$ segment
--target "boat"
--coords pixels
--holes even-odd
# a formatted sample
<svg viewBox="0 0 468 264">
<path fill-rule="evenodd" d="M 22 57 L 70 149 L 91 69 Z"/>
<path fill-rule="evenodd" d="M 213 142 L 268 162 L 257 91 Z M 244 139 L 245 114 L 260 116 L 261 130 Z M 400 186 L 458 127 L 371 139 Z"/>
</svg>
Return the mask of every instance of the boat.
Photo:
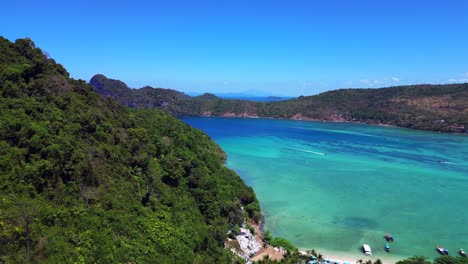
<svg viewBox="0 0 468 264">
<path fill-rule="evenodd" d="M 385 246 L 385 250 L 386 252 L 390 252 L 390 248 L 389 244 L 386 244 Z"/>
<path fill-rule="evenodd" d="M 372 254 L 372 252 L 370 246 L 367 244 L 363 244 L 362 248 L 365 255 L 371 256 Z"/>
<path fill-rule="evenodd" d="M 459 253 L 462 257 L 467 257 L 467 255 L 463 249 L 461 249 L 460 248 Z"/>
<path fill-rule="evenodd" d="M 394 237 L 390 234 L 386 233 L 384 237 L 387 242 L 394 242 Z"/>
<path fill-rule="evenodd" d="M 436 247 L 436 250 L 442 255 L 448 255 L 448 249 L 447 249 L 443 247 L 440 246 Z"/>
</svg>

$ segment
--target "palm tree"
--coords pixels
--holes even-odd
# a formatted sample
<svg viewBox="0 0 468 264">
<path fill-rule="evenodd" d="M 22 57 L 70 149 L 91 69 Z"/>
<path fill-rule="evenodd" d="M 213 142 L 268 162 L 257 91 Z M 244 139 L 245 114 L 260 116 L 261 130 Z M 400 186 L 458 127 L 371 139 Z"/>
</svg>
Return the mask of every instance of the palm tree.
<svg viewBox="0 0 468 264">
<path fill-rule="evenodd" d="M 317 256 L 317 262 L 321 263 L 324 259 L 323 260 L 323 255 L 319 253 Z"/>
<path fill-rule="evenodd" d="M 316 257 L 317 256 L 317 252 L 313 249 L 311 250 L 307 250 L 306 252 L 307 256 L 311 257 L 314 256 Z"/>
</svg>

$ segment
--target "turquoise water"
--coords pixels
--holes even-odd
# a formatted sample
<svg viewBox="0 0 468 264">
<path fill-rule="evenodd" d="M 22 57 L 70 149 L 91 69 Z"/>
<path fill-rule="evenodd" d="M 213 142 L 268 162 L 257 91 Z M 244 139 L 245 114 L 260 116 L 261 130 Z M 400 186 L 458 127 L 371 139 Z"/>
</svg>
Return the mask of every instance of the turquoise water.
<svg viewBox="0 0 468 264">
<path fill-rule="evenodd" d="M 468 248 L 468 214 L 466 208 L 468 204 L 468 137 L 395 128 L 346 123 L 328 123 L 259 119 L 207 118 L 182 118 L 187 123 L 206 132 L 228 153 L 227 166 L 236 171 L 255 191 L 260 201 L 266 222 L 264 226 L 276 236 L 285 237 L 301 248 L 320 248 L 335 251 L 358 253 L 362 243 L 370 244 L 376 256 L 385 256 L 383 235 L 390 232 L 397 238 L 392 245 L 392 255 L 403 256 L 422 255 L 432 258 L 438 256 L 434 249 L 438 245 L 446 246 L 453 255 L 461 248 Z"/>
</svg>

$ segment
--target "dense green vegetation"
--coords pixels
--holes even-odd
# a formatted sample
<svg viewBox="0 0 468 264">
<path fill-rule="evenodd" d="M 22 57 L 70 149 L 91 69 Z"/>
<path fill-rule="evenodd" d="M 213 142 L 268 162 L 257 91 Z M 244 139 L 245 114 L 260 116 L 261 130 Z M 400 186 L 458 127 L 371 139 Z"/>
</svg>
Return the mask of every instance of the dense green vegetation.
<svg viewBox="0 0 468 264">
<path fill-rule="evenodd" d="M 266 229 L 263 235 L 265 237 L 263 238 L 264 242 L 265 243 L 274 247 L 281 247 L 289 251 L 293 252 L 298 250 L 298 248 L 293 245 L 290 241 L 284 238 L 280 237 L 273 237 L 269 231 L 267 230 Z"/>
<path fill-rule="evenodd" d="M 306 118 L 319 120 L 364 122 L 393 125 L 403 127 L 427 130 L 450 132 L 468 132 L 468 84 L 453 84 L 449 85 L 422 85 L 404 86 L 376 89 L 346 89 L 327 92 L 315 96 L 301 97 L 288 101 L 266 105 L 259 114 L 288 118 L 298 113 Z"/>
<path fill-rule="evenodd" d="M 207 135 L 156 109 L 134 110 L 121 107 L 114 99 L 103 99 L 85 81 L 71 79 L 63 67 L 45 56 L 30 39 L 21 39 L 13 43 L 0 36 L 0 263 L 233 263 L 236 258 L 223 247 L 229 228 L 241 224 L 246 216 L 256 220 L 260 217 L 258 202 L 253 191 L 233 172 L 223 165 L 225 154 Z"/>
<path fill-rule="evenodd" d="M 462 84 L 438 85 L 420 85 L 404 86 L 376 89 L 345 89 L 326 92 L 315 96 L 303 96 L 291 100 L 267 103 L 222 99 L 209 94 L 197 97 L 191 97 L 173 90 L 146 87 L 141 89 L 130 89 L 122 82 L 109 79 L 100 74 L 91 79 L 91 84 L 96 88 L 98 93 L 116 98 L 122 105 L 138 108 L 157 107 L 167 112 L 182 115 L 200 115 L 256 117 L 264 117 L 332 121 L 346 121 L 393 125 L 402 127 L 427 130 L 449 132 L 468 133 L 468 83 Z"/>
</svg>

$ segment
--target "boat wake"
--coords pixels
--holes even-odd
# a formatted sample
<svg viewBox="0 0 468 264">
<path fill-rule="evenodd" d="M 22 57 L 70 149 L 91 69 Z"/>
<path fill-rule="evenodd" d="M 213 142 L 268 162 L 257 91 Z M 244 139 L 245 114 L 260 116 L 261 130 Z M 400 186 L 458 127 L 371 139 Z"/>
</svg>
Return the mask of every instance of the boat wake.
<svg viewBox="0 0 468 264">
<path fill-rule="evenodd" d="M 312 151 L 308 150 L 301 149 L 289 147 L 284 147 L 284 149 L 286 149 L 300 151 L 308 153 L 310 153 L 318 155 L 326 156 L 327 154 L 319 152 Z"/>
<path fill-rule="evenodd" d="M 445 161 L 441 160 L 443 161 L 439 161 L 439 163 L 446 164 L 455 165 L 459 165 L 456 163 Z"/>
</svg>

